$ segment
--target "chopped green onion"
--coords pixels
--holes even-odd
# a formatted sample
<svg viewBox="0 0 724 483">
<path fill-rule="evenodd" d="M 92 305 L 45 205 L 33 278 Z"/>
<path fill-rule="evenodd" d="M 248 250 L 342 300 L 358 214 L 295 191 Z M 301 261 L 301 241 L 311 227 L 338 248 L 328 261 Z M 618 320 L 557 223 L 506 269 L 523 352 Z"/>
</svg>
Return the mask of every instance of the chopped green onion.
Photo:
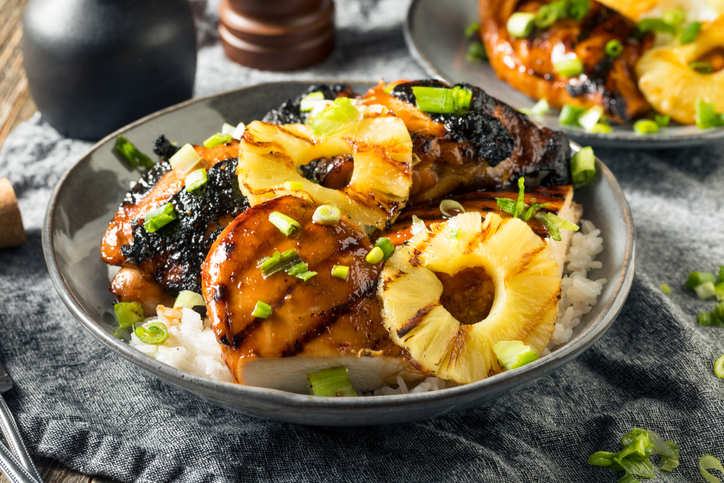
<svg viewBox="0 0 724 483">
<path fill-rule="evenodd" d="M 285 272 L 289 275 L 296 277 L 305 273 L 308 272 L 308 264 L 304 262 L 299 262 L 294 265 Z"/>
<path fill-rule="evenodd" d="M 602 123 L 597 123 L 590 132 L 593 133 L 604 133 L 602 134 L 614 132 L 613 131 L 613 129 L 610 125 Z"/>
<path fill-rule="evenodd" d="M 688 65 L 691 69 L 701 74 L 709 74 L 713 72 L 713 67 L 711 63 L 698 61 L 696 62 L 692 62 Z"/>
<path fill-rule="evenodd" d="M 118 136 L 115 143 L 114 150 L 117 154 L 124 158 L 133 168 L 143 167 L 149 169 L 154 166 L 154 162 L 146 155 L 138 150 L 132 143 L 122 136 Z"/>
<path fill-rule="evenodd" d="M 519 217 L 523 212 L 525 208 L 524 195 L 524 188 L 525 178 L 521 176 L 518 180 L 518 184 L 519 190 L 517 201 L 515 205 L 514 212 L 512 213 L 513 217 Z"/>
<path fill-rule="evenodd" d="M 113 305 L 115 315 L 120 327 L 131 327 L 135 324 L 144 320 L 145 317 L 143 308 L 141 302 L 122 302 Z"/>
<path fill-rule="evenodd" d="M 590 8 L 591 0 L 566 0 L 565 3 L 567 16 L 572 19 L 578 21 L 583 19 L 587 14 Z"/>
<path fill-rule="evenodd" d="M 205 302 L 203 296 L 199 294 L 189 290 L 182 290 L 177 297 L 174 303 L 173 308 L 186 307 L 205 306 Z"/>
<path fill-rule="evenodd" d="M 260 300 L 258 300 L 255 305 L 254 309 L 251 315 L 254 317 L 264 319 L 268 318 L 272 312 L 272 307 L 265 303 Z"/>
<path fill-rule="evenodd" d="M 379 246 L 375 246 L 366 256 L 366 261 L 371 264 L 376 264 L 383 260 L 384 256 L 384 252 Z"/>
<path fill-rule="evenodd" d="M 698 314 L 698 323 L 701 325 L 724 325 L 724 302 L 718 303 L 711 312 L 703 312 Z"/>
<path fill-rule="evenodd" d="M 440 203 L 439 208 L 443 216 L 450 218 L 458 214 L 465 213 L 465 208 L 458 202 L 454 200 L 450 199 L 445 199 Z"/>
<path fill-rule="evenodd" d="M 544 116 L 550 108 L 550 106 L 546 99 L 542 99 L 536 103 L 532 108 L 528 109 L 520 109 L 520 112 L 529 115 L 540 117 Z"/>
<path fill-rule="evenodd" d="M 307 281 L 318 274 L 317 272 L 313 271 L 307 271 L 303 273 L 296 276 L 298 278 L 305 282 Z"/>
<path fill-rule="evenodd" d="M 506 25 L 509 35 L 516 38 L 527 38 L 532 32 L 534 27 L 534 23 L 536 15 L 532 13 L 515 12 L 511 15 L 508 20 Z"/>
<path fill-rule="evenodd" d="M 236 129 L 235 126 L 232 125 L 225 122 L 224 124 L 223 122 L 221 133 L 224 134 L 229 135 L 233 137 L 233 135 Z"/>
<path fill-rule="evenodd" d="M 584 147 L 572 156 L 570 168 L 574 187 L 578 188 L 586 185 L 593 179 L 596 173 L 596 163 L 594 151 L 591 147 Z"/>
<path fill-rule="evenodd" d="M 300 191 L 304 188 L 304 184 L 301 182 L 294 182 L 286 181 L 283 186 L 285 190 L 292 191 Z"/>
<path fill-rule="evenodd" d="M 687 280 L 685 284 L 686 288 L 690 289 L 694 289 L 698 286 L 707 282 L 711 282 L 712 283 L 716 282 L 716 277 L 714 274 L 706 272 L 693 272 L 689 274 L 689 275 Z"/>
<path fill-rule="evenodd" d="M 699 299 L 704 299 L 712 297 L 717 295 L 717 290 L 716 292 L 715 286 L 713 282 L 706 282 L 696 286 L 694 289 Z"/>
<path fill-rule="evenodd" d="M 418 109 L 425 112 L 449 114 L 453 113 L 458 114 L 463 113 L 469 109 L 472 98 L 472 91 L 460 86 L 456 86 L 452 88 L 420 86 L 413 86 L 412 89 L 415 96 Z"/>
<path fill-rule="evenodd" d="M 319 113 L 310 120 L 311 129 L 315 135 L 326 137 L 357 125 L 363 118 L 362 113 L 354 106 L 349 98 L 345 97 L 335 98 L 334 102 Z"/>
<path fill-rule="evenodd" d="M 300 262 L 302 261 L 296 249 L 291 249 L 281 253 L 277 251 L 270 257 L 261 258 L 257 263 L 257 267 L 262 271 L 262 274 L 265 279 L 274 274 L 281 271 L 287 271 Z"/>
<path fill-rule="evenodd" d="M 534 204 L 529 207 L 520 217 L 523 221 L 527 221 L 539 210 L 549 205 L 551 203 L 546 203 L 544 204 Z"/>
<path fill-rule="evenodd" d="M 659 128 L 658 124 L 654 121 L 646 119 L 640 119 L 634 123 L 633 130 L 638 134 L 643 135 L 658 132 Z"/>
<path fill-rule="evenodd" d="M 554 64 L 554 68 L 560 75 L 564 77 L 569 78 L 575 77 L 583 73 L 584 67 L 583 63 L 579 58 L 574 58 L 561 61 Z"/>
<path fill-rule="evenodd" d="M 321 101 L 325 100 L 324 94 L 321 92 L 313 92 L 303 97 L 300 102 L 300 112 L 307 112 L 312 111 L 317 104 Z"/>
<path fill-rule="evenodd" d="M 699 466 L 700 472 L 702 476 L 707 482 L 712 483 L 720 483 L 720 479 L 710 474 L 707 470 L 715 469 L 719 471 L 724 474 L 724 467 L 720 461 L 716 457 L 709 455 L 703 455 L 699 461 Z"/>
<path fill-rule="evenodd" d="M 185 181 L 185 188 L 187 192 L 193 191 L 203 186 L 207 183 L 208 179 L 207 172 L 205 168 L 201 168 L 191 172 L 191 173 L 186 176 Z"/>
<path fill-rule="evenodd" d="M 586 110 L 585 108 L 577 106 L 570 104 L 565 104 L 562 109 L 559 117 L 559 121 L 561 124 L 570 125 L 576 126 L 580 117 Z"/>
<path fill-rule="evenodd" d="M 488 59 L 487 53 L 482 42 L 478 41 L 472 41 L 467 49 L 465 57 L 467 62 L 472 63 L 481 63 Z"/>
<path fill-rule="evenodd" d="M 679 465 L 680 453 L 680 446 L 670 441 L 666 441 L 659 435 L 653 431 L 633 427 L 632 432 L 625 434 L 621 441 L 623 448 L 619 453 L 613 453 L 601 451 L 593 454 L 588 460 L 589 464 L 604 467 L 614 471 L 625 472 L 625 476 L 617 481 L 622 482 L 638 482 L 637 476 L 645 478 L 654 478 L 653 465 L 649 458 L 655 453 L 660 455 L 659 470 L 670 472 Z"/>
<path fill-rule="evenodd" d="M 724 379 L 724 353 L 715 363 L 714 367 L 714 371 L 717 377 Z"/>
<path fill-rule="evenodd" d="M 277 211 L 273 211 L 269 216 L 269 221 L 283 233 L 287 236 L 291 235 L 295 228 L 301 229 L 302 225 L 298 222 L 292 218 L 288 216 Z"/>
<path fill-rule="evenodd" d="M 598 123 L 604 113 L 603 107 L 597 105 L 592 107 L 586 111 L 579 117 L 578 122 L 586 131 L 591 132 Z"/>
<path fill-rule="evenodd" d="M 534 21 L 534 26 L 540 29 L 545 29 L 551 26 L 558 20 L 559 10 L 555 6 L 549 5 L 542 5 L 539 9 L 535 16 Z"/>
<path fill-rule="evenodd" d="M 205 148 L 212 148 L 226 143 L 230 141 L 232 137 L 231 134 L 217 133 L 206 139 L 203 143 Z"/>
<path fill-rule="evenodd" d="M 172 168 L 183 174 L 185 174 L 192 170 L 202 159 L 200 155 L 196 151 L 190 144 L 184 144 L 169 160 Z"/>
<path fill-rule="evenodd" d="M 163 322 L 156 321 L 146 325 L 135 328 L 134 332 L 141 342 L 154 345 L 161 345 L 167 340 L 169 335 L 167 326 Z"/>
<path fill-rule="evenodd" d="M 718 276 L 718 281 L 721 282 L 719 283 L 724 282 L 724 265 L 719 265 Z"/>
<path fill-rule="evenodd" d="M 667 127 L 670 123 L 670 115 L 656 114 L 654 119 L 656 123 L 659 127 Z"/>
<path fill-rule="evenodd" d="M 246 128 L 244 123 L 240 122 L 235 129 L 232 135 L 234 139 L 240 140 L 244 133 Z"/>
<path fill-rule="evenodd" d="M 339 265 L 334 265 L 331 272 L 332 276 L 345 280 L 347 280 L 350 268 L 349 266 Z"/>
<path fill-rule="evenodd" d="M 480 29 L 480 25 L 476 22 L 471 22 L 466 28 L 464 32 L 464 34 L 465 38 L 470 39 L 476 37 Z"/>
<path fill-rule="evenodd" d="M 660 290 L 665 294 L 671 294 L 672 292 L 672 291 L 668 284 L 661 284 L 660 286 Z"/>
<path fill-rule="evenodd" d="M 357 395 L 350 381 L 348 372 L 345 367 L 338 367 L 334 368 L 324 369 L 314 373 L 310 373 L 307 377 L 310 395 L 324 397 L 356 397 Z"/>
<path fill-rule="evenodd" d="M 539 355 L 531 347 L 524 345 L 522 341 L 499 341 L 494 345 L 493 350 L 497 357 L 501 365 L 506 370 L 511 370 L 522 366 L 539 359 Z"/>
<path fill-rule="evenodd" d="M 678 8 L 674 8 L 665 12 L 662 16 L 662 20 L 666 23 L 672 26 L 677 27 L 681 26 L 686 20 L 686 12 L 682 9 Z"/>
<path fill-rule="evenodd" d="M 718 117 L 713 103 L 707 102 L 701 99 L 698 99 L 695 108 L 696 126 L 700 129 L 706 129 L 718 126 Z"/>
<path fill-rule="evenodd" d="M 384 237 L 379 237 L 376 241 L 374 245 L 375 247 L 379 247 L 382 251 L 384 260 L 387 260 L 394 253 L 395 249 L 394 245 L 392 243 L 388 238 Z"/>
<path fill-rule="evenodd" d="M 645 19 L 638 23 L 637 28 L 638 31 L 643 34 L 651 31 L 659 33 L 666 33 L 674 35 L 677 33 L 677 27 L 674 26 L 667 23 L 661 19 L 655 18 L 649 18 Z"/>
<path fill-rule="evenodd" d="M 605 51 L 606 55 L 610 57 L 615 58 L 619 57 L 623 52 L 624 48 L 623 44 L 617 39 L 613 39 L 608 42 L 605 46 Z"/>
<path fill-rule="evenodd" d="M 680 44 L 685 45 L 694 42 L 698 36 L 701 29 L 702 24 L 699 22 L 691 22 L 684 30 L 680 37 Z"/>
<path fill-rule="evenodd" d="M 147 214 L 143 225 L 146 230 L 151 233 L 155 232 L 159 229 L 176 219 L 178 216 L 173 205 L 169 202 L 153 210 Z"/>
<path fill-rule="evenodd" d="M 332 205 L 320 205 L 315 211 L 312 218 L 314 223 L 325 225 L 333 225 L 339 222 L 341 218 L 341 214 L 340 209 Z"/>
<path fill-rule="evenodd" d="M 461 231 L 460 227 L 456 227 L 452 229 L 451 228 L 450 234 L 451 238 L 456 239 L 458 239 Z"/>
<path fill-rule="evenodd" d="M 539 213 L 535 215 L 535 218 L 543 224 L 549 233 L 552 239 L 556 241 L 561 241 L 560 230 L 564 229 L 567 230 L 578 231 L 579 227 L 576 225 L 548 212 L 549 213 Z"/>
<path fill-rule="evenodd" d="M 506 198 L 496 198 L 496 202 L 499 209 L 503 211 L 512 215 L 515 211 L 516 203 L 514 200 Z"/>
</svg>

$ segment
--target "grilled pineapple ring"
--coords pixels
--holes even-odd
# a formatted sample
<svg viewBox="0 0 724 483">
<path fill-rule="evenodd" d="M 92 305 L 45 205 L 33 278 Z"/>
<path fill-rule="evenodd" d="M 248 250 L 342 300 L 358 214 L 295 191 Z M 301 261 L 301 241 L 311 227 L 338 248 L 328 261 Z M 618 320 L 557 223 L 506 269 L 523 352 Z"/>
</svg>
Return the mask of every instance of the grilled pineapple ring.
<svg viewBox="0 0 724 483">
<path fill-rule="evenodd" d="M 724 70 L 708 74 L 700 74 L 688 65 L 716 48 L 724 48 L 724 15 L 712 23 L 704 25 L 695 42 L 681 46 L 678 37 L 670 43 L 650 50 L 640 58 L 636 66 L 636 71 L 639 78 L 639 88 L 651 105 L 659 112 L 670 115 L 673 119 L 682 124 L 695 124 L 695 105 L 699 99 L 714 103 L 716 112 L 724 112 Z"/>
<path fill-rule="evenodd" d="M 336 206 L 352 221 L 382 229 L 387 221 L 393 221 L 407 202 L 412 182 L 412 142 L 403 121 L 388 111 L 382 113 L 368 110 L 363 118 L 356 126 L 326 138 L 321 138 L 314 135 L 308 126 L 300 124 L 282 126 L 255 121 L 248 125 L 242 139 L 237 172 L 241 189 L 252 205 L 284 195 L 309 196 L 318 204 L 330 204 Z M 352 155 L 354 160 L 354 170 L 349 184 L 341 190 L 330 189 L 311 182 L 300 175 L 296 169 L 318 158 L 329 158 L 340 155 Z M 288 182 L 302 182 L 303 189 L 299 191 L 287 191 L 283 185 Z"/>
<path fill-rule="evenodd" d="M 461 383 L 479 381 L 502 370 L 492 349 L 497 342 L 520 340 L 540 353 L 550 340 L 557 316 L 561 284 L 556 263 L 545 244 L 523 221 L 515 218 L 503 218 L 493 213 L 487 214 L 483 223 L 480 213 L 466 213 L 417 233 L 405 246 L 400 246 L 386 264 L 380 276 L 378 294 L 382 302 L 383 322 L 394 342 L 406 349 L 412 361 L 422 369 L 439 377 Z M 495 284 L 494 300 L 489 315 L 477 323 L 463 324 L 453 317 L 441 303 L 443 287 L 435 272 L 451 275 L 470 267 L 483 267 Z"/>
</svg>

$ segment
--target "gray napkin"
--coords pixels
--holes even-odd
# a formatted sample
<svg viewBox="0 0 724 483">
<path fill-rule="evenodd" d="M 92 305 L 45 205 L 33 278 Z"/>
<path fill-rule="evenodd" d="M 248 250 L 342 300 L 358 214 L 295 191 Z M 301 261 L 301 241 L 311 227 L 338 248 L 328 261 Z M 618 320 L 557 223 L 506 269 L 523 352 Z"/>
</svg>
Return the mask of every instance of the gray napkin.
<svg viewBox="0 0 724 483">
<path fill-rule="evenodd" d="M 724 259 L 724 144 L 668 151 L 596 150 L 620 180 L 632 207 L 638 232 L 636 275 L 629 298 L 610 330 L 583 356 L 552 374 L 487 406 L 454 415 L 416 423 L 367 428 L 313 428 L 260 420 L 222 409 L 156 380 L 110 352 L 77 323 L 59 299 L 48 277 L 41 249 L 41 222 L 54 183 L 91 144 L 62 138 L 37 114 L 11 134 L 0 153 L 0 177 L 9 177 L 17 193 L 28 232 L 28 242 L 19 248 L 0 251 L 0 356 L 17 385 L 6 397 L 32 453 L 59 459 L 74 470 L 129 481 L 417 481 L 475 481 L 556 482 L 617 481 L 613 472 L 588 465 L 587 458 L 597 450 L 620 451 L 620 437 L 634 427 L 648 428 L 681 445 L 681 467 L 659 478 L 670 482 L 699 481 L 698 457 L 711 453 L 724 461 L 724 381 L 713 375 L 712 362 L 724 352 L 724 327 L 698 327 L 695 313 L 712 307 L 685 292 L 682 284 L 691 270 L 713 271 Z M 394 0 L 367 1 L 337 0 L 338 45 L 333 55 L 318 67 L 290 74 L 253 71 L 228 62 L 213 33 L 217 1 L 207 4 L 200 27 L 203 42 L 199 55 L 196 95 L 203 95 L 264 81 L 324 78 L 373 79 L 422 78 L 424 73 L 407 52 L 401 26 L 409 2 Z M 667 282 L 675 291 L 667 297 L 657 287 Z"/>
</svg>

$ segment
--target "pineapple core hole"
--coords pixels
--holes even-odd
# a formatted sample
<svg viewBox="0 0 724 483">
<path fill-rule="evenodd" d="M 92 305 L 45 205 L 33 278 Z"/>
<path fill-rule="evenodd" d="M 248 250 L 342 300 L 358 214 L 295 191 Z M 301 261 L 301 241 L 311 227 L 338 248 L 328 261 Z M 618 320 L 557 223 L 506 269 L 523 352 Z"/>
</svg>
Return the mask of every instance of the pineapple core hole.
<svg viewBox="0 0 724 483">
<path fill-rule="evenodd" d="M 345 154 L 328 158 L 319 158 L 314 160 L 308 164 L 300 167 L 299 169 L 305 178 L 316 181 L 326 188 L 341 190 L 348 186 L 353 175 L 354 165 L 353 156 Z"/>
<path fill-rule="evenodd" d="M 495 285 L 489 274 L 481 267 L 470 267 L 462 270 L 451 276 L 443 273 L 435 273 L 443 286 L 443 292 L 441 296 L 441 303 L 446 310 L 462 324 L 474 324 L 483 320 L 489 315 L 495 296 Z"/>
<path fill-rule="evenodd" d="M 720 47 L 716 47 L 699 58 L 698 61 L 703 62 L 708 62 L 712 67 L 714 72 L 724 70 L 724 48 Z"/>
</svg>

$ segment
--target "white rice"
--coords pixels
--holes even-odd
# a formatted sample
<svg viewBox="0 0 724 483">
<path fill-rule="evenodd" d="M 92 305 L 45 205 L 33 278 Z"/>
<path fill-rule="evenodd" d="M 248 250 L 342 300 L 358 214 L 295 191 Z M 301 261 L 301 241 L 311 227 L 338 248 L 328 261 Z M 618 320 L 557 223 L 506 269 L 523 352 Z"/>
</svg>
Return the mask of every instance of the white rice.
<svg viewBox="0 0 724 483">
<path fill-rule="evenodd" d="M 172 309 L 159 306 L 157 316 L 146 320 L 146 324 L 156 321 L 164 322 L 169 327 L 169 339 L 161 346 L 145 344 L 132 334 L 131 346 L 159 361 L 191 374 L 221 381 L 234 382 L 232 377 L 223 359 L 221 351 L 208 319 L 202 320 L 201 316 L 190 308 Z M 602 267 L 601 262 L 595 260 L 596 256 L 603 251 L 603 241 L 598 230 L 590 221 L 582 220 L 580 231 L 574 234 L 567 254 L 562 285 L 562 295 L 559 305 L 559 314 L 550 343 L 542 355 L 547 355 L 556 347 L 569 341 L 575 327 L 579 325 L 582 317 L 595 305 L 605 283 L 605 279 L 594 280 L 587 278 L 588 272 Z M 397 385 L 385 386 L 365 395 L 381 395 L 408 394 L 439 390 L 457 385 L 435 377 L 428 377 L 414 387 L 408 387 L 399 375 Z"/>
</svg>

